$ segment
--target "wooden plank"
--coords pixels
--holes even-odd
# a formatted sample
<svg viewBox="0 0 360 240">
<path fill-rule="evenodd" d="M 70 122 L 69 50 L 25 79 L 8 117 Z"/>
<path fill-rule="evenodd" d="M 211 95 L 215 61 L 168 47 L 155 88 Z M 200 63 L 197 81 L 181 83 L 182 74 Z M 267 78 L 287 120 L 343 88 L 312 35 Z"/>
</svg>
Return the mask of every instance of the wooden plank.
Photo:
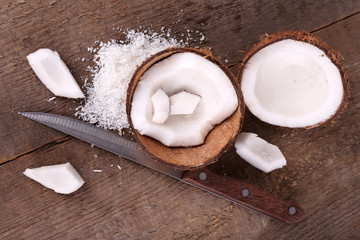
<svg viewBox="0 0 360 240">
<path fill-rule="evenodd" d="M 82 85 L 83 81 L 80 77 L 90 75 L 85 70 L 89 62 L 76 60 L 83 58 L 91 59 L 91 54 L 87 52 L 87 48 L 93 45 L 95 40 L 106 41 L 124 37 L 120 32 L 112 29 L 118 27 L 124 27 L 136 29 L 140 26 L 160 32 L 162 27 L 171 28 L 173 35 L 179 38 L 189 30 L 196 41 L 189 40 L 191 46 L 203 46 L 212 47 L 214 54 L 225 60 L 230 64 L 238 62 L 242 56 L 241 50 L 248 50 L 262 34 L 291 29 L 299 29 L 312 30 L 342 18 L 360 10 L 360 1 L 336 1 L 330 4 L 326 1 L 299 1 L 295 0 L 278 2 L 248 1 L 228 1 L 212 2 L 170 1 L 165 4 L 161 1 L 131 1 L 131 3 L 119 1 L 112 2 L 62 1 L 32 1 L 2 2 L 0 25 L 0 43 L 2 47 L 0 62 L 3 70 L 0 74 L 0 99 L 4 106 L 0 110 L 1 121 L 0 128 L 0 138 L 4 144 L 0 144 L 0 163 L 14 159 L 23 154 L 65 136 L 43 128 L 17 115 L 17 111 L 49 111 L 68 115 L 72 115 L 81 102 L 58 98 L 52 102 L 45 101 L 53 96 L 36 77 L 27 63 L 25 56 L 39 48 L 46 47 L 57 50 L 73 73 L 78 82 Z M 203 44 L 199 44 L 200 35 L 196 31 L 201 32 L 207 37 Z M 323 8 L 327 10 L 318 11 Z"/>
<path fill-rule="evenodd" d="M 233 205 L 226 201 L 173 179 L 117 157 L 112 154 L 73 139 L 62 144 L 55 145 L 24 156 L 15 161 L 9 162 L 0 167 L 0 220 L 0 239 L 73 239 L 77 238 L 86 239 L 100 238 L 105 239 L 147 239 L 201 238 L 209 236 L 216 239 L 225 237 L 230 233 L 244 238 L 248 236 L 256 236 L 261 229 L 258 224 L 265 225 L 264 217 L 247 209 Z M 22 173 L 25 168 L 66 162 L 70 162 L 79 172 L 86 182 L 84 186 L 71 195 L 60 195 L 25 177 Z M 93 172 L 94 168 L 103 172 Z M 121 166 L 121 171 L 117 166 Z"/>
<path fill-rule="evenodd" d="M 91 57 L 85 50 L 96 40 L 105 40 L 123 36 L 112 29 L 114 25 L 136 28 L 141 24 L 159 31 L 163 25 L 173 28 L 173 34 L 186 33 L 186 29 L 200 30 L 208 38 L 202 46 L 212 46 L 214 53 L 233 64 L 243 56 L 233 49 L 248 50 L 263 33 L 292 29 L 314 30 L 359 11 L 359 1 L 334 2 L 320 1 L 284 1 L 275 3 L 258 1 L 230 2 L 189 2 L 134 1 L 127 3 L 119 2 L 64 2 L 66 1 L 1 2 L 0 26 L 1 63 L 0 78 L 1 121 L 0 128 L 0 162 L 17 159 L 0 165 L 0 239 L 95 239 L 199 239 L 354 239 L 360 235 L 358 228 L 360 195 L 358 174 L 359 164 L 359 83 L 359 14 L 324 29 L 316 33 L 336 49 L 340 50 L 345 59 L 345 67 L 350 77 L 352 97 L 346 113 L 332 125 L 309 130 L 292 131 L 278 128 L 264 124 L 247 112 L 244 130 L 255 132 L 267 140 L 279 146 L 288 160 L 287 167 L 268 174 L 262 173 L 240 159 L 232 149 L 216 164 L 211 167 L 217 172 L 244 179 L 279 197 L 296 199 L 304 208 L 308 215 L 305 221 L 295 225 L 283 224 L 137 165 L 37 124 L 19 117 L 17 111 L 29 110 L 46 111 L 70 115 L 79 103 L 59 98 L 54 102 L 45 101 L 52 96 L 36 78 L 27 64 L 25 55 L 41 47 L 50 47 L 59 52 L 81 84 L 88 62 L 75 61 L 80 57 Z M 56 194 L 21 175 L 25 168 L 66 162 L 70 161 L 87 182 L 78 192 L 68 196 Z M 93 169 L 102 169 L 103 173 L 94 173 Z"/>
</svg>

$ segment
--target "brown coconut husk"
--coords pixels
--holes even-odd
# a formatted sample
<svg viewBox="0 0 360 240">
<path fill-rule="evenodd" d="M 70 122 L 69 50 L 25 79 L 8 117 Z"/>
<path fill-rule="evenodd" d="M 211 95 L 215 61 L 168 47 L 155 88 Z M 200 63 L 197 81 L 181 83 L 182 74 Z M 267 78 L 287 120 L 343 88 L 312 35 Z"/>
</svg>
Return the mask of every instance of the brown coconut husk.
<svg viewBox="0 0 360 240">
<path fill-rule="evenodd" d="M 253 46 L 251 50 L 247 52 L 244 58 L 240 67 L 240 72 L 238 76 L 238 80 L 240 85 L 242 80 L 242 75 L 247 63 L 252 56 L 262 49 L 272 44 L 283 40 L 290 39 L 300 41 L 311 44 L 322 50 L 326 55 L 338 69 L 340 73 L 342 79 L 343 89 L 344 92 L 342 102 L 335 113 L 328 119 L 315 125 L 297 129 L 308 129 L 312 128 L 317 127 L 326 123 L 333 123 L 335 118 L 340 116 L 344 111 L 348 103 L 348 100 L 350 96 L 349 85 L 349 80 L 347 76 L 341 63 L 341 59 L 343 59 L 339 52 L 335 50 L 318 37 L 308 32 L 300 31 L 285 31 L 272 34 L 265 34 L 261 37 L 259 42 Z"/>
<path fill-rule="evenodd" d="M 130 125 L 134 132 L 135 139 L 146 153 L 154 159 L 176 168 L 186 170 L 199 168 L 213 163 L 233 145 L 240 131 L 243 124 L 245 106 L 241 92 L 235 76 L 220 62 L 212 55 L 209 49 L 198 49 L 182 47 L 174 47 L 162 51 L 150 57 L 139 66 L 133 75 L 128 87 L 126 107 L 127 115 Z M 141 135 L 134 127 L 131 118 L 131 111 L 133 95 L 135 89 L 142 75 L 154 64 L 174 54 L 184 52 L 191 52 L 199 55 L 219 66 L 230 79 L 238 97 L 238 107 L 234 113 L 224 121 L 213 128 L 207 136 L 204 143 L 198 146 L 192 147 L 169 147 L 150 137 Z"/>
</svg>

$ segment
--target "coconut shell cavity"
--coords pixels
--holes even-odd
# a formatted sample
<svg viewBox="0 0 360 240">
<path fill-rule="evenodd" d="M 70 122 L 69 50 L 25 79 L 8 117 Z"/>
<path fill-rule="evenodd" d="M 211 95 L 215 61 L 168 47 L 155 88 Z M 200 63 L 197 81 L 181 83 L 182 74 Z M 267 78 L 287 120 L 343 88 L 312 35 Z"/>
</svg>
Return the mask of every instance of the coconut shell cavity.
<svg viewBox="0 0 360 240">
<path fill-rule="evenodd" d="M 334 117 L 345 105 L 348 94 L 348 80 L 340 63 L 339 54 L 317 37 L 305 32 L 288 31 L 264 36 L 259 43 L 252 48 L 245 57 L 243 61 L 239 78 L 246 106 L 254 115 L 263 121 L 273 125 L 294 128 L 309 128 L 321 125 Z"/>
</svg>

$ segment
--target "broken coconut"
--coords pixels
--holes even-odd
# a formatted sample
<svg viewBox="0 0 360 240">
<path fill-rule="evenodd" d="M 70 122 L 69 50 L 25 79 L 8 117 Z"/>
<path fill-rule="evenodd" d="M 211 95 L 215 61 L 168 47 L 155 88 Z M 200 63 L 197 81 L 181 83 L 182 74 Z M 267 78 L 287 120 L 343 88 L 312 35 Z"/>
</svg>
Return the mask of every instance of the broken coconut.
<svg viewBox="0 0 360 240">
<path fill-rule="evenodd" d="M 40 168 L 26 169 L 23 174 L 32 179 L 36 181 L 44 186 L 53 190 L 58 193 L 63 194 L 69 194 L 74 192 L 80 188 L 84 184 L 84 180 L 82 178 L 75 169 L 70 163 L 61 164 L 48 166 L 38 167 Z"/>
<path fill-rule="evenodd" d="M 83 93 L 69 70 L 56 51 L 53 51 L 49 49 L 44 48 L 36 51 L 37 52 L 32 53 L 27 56 L 28 61 L 31 67 L 37 76 L 50 91 L 57 96 L 60 96 L 70 98 L 83 98 L 85 97 Z"/>
<path fill-rule="evenodd" d="M 236 152 L 240 157 L 255 167 L 267 173 L 274 170 L 282 167 L 286 165 L 286 160 L 279 148 L 277 146 L 273 145 L 258 137 L 257 134 L 252 133 L 242 132 L 238 137 L 235 143 Z"/>
<path fill-rule="evenodd" d="M 305 32 L 283 32 L 270 35 L 265 35 L 258 44 L 254 46 L 244 58 L 239 77 L 246 106 L 257 117 L 267 123 L 280 126 L 294 128 L 308 128 L 317 126 L 331 119 L 335 114 L 341 110 L 348 95 L 348 80 L 339 61 L 339 54 L 332 49 L 317 37 Z"/>
<path fill-rule="evenodd" d="M 207 51 L 188 48 L 169 48 L 150 57 L 137 69 L 132 78 L 129 85 L 126 104 L 129 123 L 135 131 L 135 138 L 145 151 L 153 157 L 178 168 L 187 169 L 196 168 L 213 162 L 232 145 L 242 125 L 244 112 L 244 105 L 241 93 L 234 77 L 230 71 L 218 61 Z M 164 123 L 160 124 L 152 121 L 155 111 L 150 97 L 160 89 L 170 97 L 170 113 Z"/>
</svg>

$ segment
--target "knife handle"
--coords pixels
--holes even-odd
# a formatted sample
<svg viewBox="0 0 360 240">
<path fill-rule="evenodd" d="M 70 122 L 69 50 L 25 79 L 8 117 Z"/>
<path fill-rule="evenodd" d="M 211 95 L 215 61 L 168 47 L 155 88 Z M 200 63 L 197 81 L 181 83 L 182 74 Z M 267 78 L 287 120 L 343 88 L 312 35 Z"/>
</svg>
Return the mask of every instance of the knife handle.
<svg viewBox="0 0 360 240">
<path fill-rule="evenodd" d="M 278 220 L 288 223 L 300 222 L 305 216 L 305 211 L 300 206 L 300 205 L 293 201 L 285 201 L 268 194 L 255 185 L 246 182 L 241 180 L 215 173 L 206 168 L 203 169 L 186 171 L 182 179 L 185 182 L 231 201 L 238 204 L 249 208 Z"/>
</svg>

